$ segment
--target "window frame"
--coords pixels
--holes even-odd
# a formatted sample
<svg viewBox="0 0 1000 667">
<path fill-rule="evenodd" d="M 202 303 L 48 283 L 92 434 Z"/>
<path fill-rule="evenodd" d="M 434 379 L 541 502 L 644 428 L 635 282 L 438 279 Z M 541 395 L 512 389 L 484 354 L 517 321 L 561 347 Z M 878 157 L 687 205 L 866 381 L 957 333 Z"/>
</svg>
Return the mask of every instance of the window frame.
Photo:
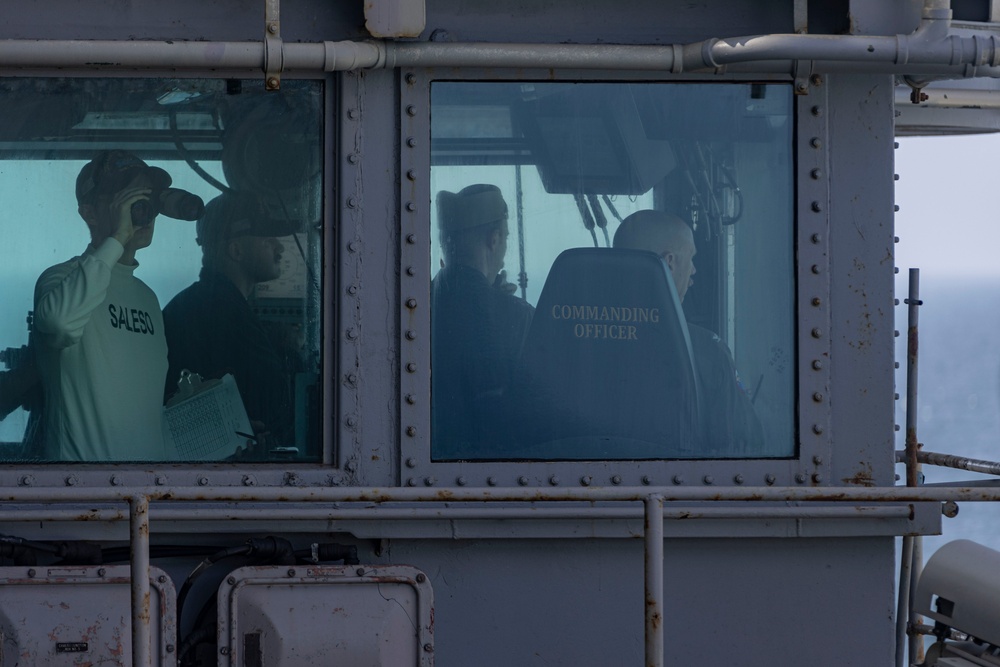
<svg viewBox="0 0 1000 667">
<path fill-rule="evenodd" d="M 796 455 L 779 459 L 547 461 L 432 461 L 430 447 L 430 307 L 430 292 L 431 204 L 430 179 L 400 178 L 400 357 L 399 430 L 402 486 L 556 486 L 777 485 L 821 485 L 830 478 L 830 296 L 828 238 L 828 138 L 826 89 L 813 85 L 806 96 L 793 95 L 794 257 L 796 282 L 794 302 Z M 430 175 L 430 88 L 434 81 L 506 82 L 515 81 L 616 82 L 757 82 L 793 84 L 791 77 L 731 74 L 714 76 L 611 72 L 467 70 L 436 71 L 406 68 L 400 78 L 400 174 Z"/>
<path fill-rule="evenodd" d="M 320 414 L 315 425 L 320 429 L 322 455 L 320 461 L 304 462 L 285 461 L 137 462 L 115 462 L 17 461 L 0 463 L 0 486 L 45 487 L 78 486 L 82 487 L 227 486 L 281 486 L 305 484 L 329 484 L 337 459 L 335 413 L 338 397 L 337 384 L 330 381 L 338 364 L 337 351 L 328 344 L 338 319 L 337 309 L 327 304 L 339 281 L 337 271 L 336 216 L 337 208 L 330 194 L 333 190 L 331 184 L 337 176 L 334 159 L 337 133 L 336 125 L 339 76 L 332 73 L 285 73 L 284 80 L 314 80 L 323 85 L 320 125 L 320 146 L 323 174 L 321 187 L 322 235 L 319 245 L 322 250 L 320 285 L 320 361 L 318 385 L 320 389 Z M 69 70 L 24 72 L 0 69 L 0 76 L 7 78 L 50 79 L 244 79 L 260 79 L 260 72 L 243 70 L 178 71 L 166 70 L 76 71 Z"/>
</svg>

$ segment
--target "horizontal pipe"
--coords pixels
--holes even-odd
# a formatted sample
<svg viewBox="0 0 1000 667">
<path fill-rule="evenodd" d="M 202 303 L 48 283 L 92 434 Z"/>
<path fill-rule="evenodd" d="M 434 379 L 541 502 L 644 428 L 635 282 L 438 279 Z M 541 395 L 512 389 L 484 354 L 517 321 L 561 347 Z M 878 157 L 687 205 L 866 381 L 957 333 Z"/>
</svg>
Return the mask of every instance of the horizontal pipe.
<svg viewBox="0 0 1000 667">
<path fill-rule="evenodd" d="M 340 71 L 371 68 L 430 67 L 544 68 L 645 70 L 667 72 L 717 71 L 727 67 L 756 71 L 773 69 L 767 63 L 779 62 L 781 71 L 791 73 L 793 62 L 804 61 L 896 74 L 930 75 L 936 77 L 1000 76 L 1000 39 L 992 36 L 961 37 L 942 34 L 938 25 L 934 30 L 923 29 L 911 35 L 869 36 L 763 35 L 708 40 L 686 45 L 552 44 L 347 41 L 281 44 L 281 64 L 285 71 Z M 263 71 L 267 65 L 264 42 L 62 40 L 0 40 L 0 67 L 25 68 L 165 68 L 186 70 L 241 69 Z M 749 63 L 757 64 L 751 68 L 740 67 Z"/>
<path fill-rule="evenodd" d="M 565 488 L 381 487 L 159 487 L 62 488 L 21 487 L 0 489 L 0 502 L 44 503 L 59 502 L 126 502 L 131 496 L 144 495 L 152 501 L 265 502 L 366 502 L 377 503 L 402 502 L 640 502 L 655 493 L 663 496 L 665 502 L 729 501 L 734 502 L 784 502 L 791 501 L 814 502 L 985 502 L 1000 501 L 1000 489 L 992 487 L 717 487 L 593 487 Z"/>
<path fill-rule="evenodd" d="M 1000 462 L 976 459 L 954 455 L 924 451 L 918 451 L 916 455 L 917 461 L 924 464 L 960 469 L 980 473 L 994 475 L 1000 475 Z"/>
<path fill-rule="evenodd" d="M 405 508 L 376 506 L 352 509 L 303 508 L 299 506 L 246 509 L 210 508 L 154 508 L 150 510 L 150 520 L 167 522 L 213 520 L 273 521 L 431 520 L 641 520 L 644 512 L 638 507 L 593 507 L 555 508 L 551 507 L 473 508 Z M 877 519 L 908 518 L 912 511 L 907 505 L 870 507 L 713 507 L 663 512 L 666 520 L 784 519 L 847 519 L 868 518 Z M 115 522 L 128 520 L 128 512 L 111 508 L 82 512 L 52 508 L 46 509 L 19 510 L 8 515 L 0 514 L 0 523 L 48 521 L 96 521 Z"/>
<path fill-rule="evenodd" d="M 994 90 L 977 90 L 950 88 L 951 89 L 923 87 L 920 91 L 928 98 L 915 105 L 911 102 L 909 89 L 900 86 L 895 92 L 895 105 L 900 106 L 942 108 L 965 108 L 996 109 L 1000 108 L 1000 91 Z"/>
</svg>

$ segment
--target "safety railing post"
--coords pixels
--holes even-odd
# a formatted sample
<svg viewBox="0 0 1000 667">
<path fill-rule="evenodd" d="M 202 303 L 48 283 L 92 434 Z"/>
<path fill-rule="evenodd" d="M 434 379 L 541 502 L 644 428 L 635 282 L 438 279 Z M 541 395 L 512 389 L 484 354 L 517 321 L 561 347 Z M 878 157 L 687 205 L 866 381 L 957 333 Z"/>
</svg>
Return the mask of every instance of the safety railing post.
<svg viewBox="0 0 1000 667">
<path fill-rule="evenodd" d="M 130 508 L 130 567 L 132 652 L 132 667 L 152 667 L 151 638 L 151 610 L 149 536 L 149 497 L 139 494 L 129 498 Z"/>
<path fill-rule="evenodd" d="M 663 602 L 664 586 L 664 569 L 663 496 L 652 494 L 644 499 L 645 508 L 644 519 L 645 586 L 645 664 L 649 667 L 662 667 L 664 652 Z"/>
</svg>

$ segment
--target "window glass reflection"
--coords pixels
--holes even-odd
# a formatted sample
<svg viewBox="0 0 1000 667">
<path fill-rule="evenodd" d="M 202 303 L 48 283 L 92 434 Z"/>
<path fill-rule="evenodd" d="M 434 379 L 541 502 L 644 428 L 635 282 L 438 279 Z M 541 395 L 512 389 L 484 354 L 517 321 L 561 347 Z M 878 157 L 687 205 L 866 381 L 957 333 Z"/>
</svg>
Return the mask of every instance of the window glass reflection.
<svg viewBox="0 0 1000 667">
<path fill-rule="evenodd" d="M 432 458 L 436 460 L 732 458 L 792 457 L 795 451 L 792 97 L 786 84 L 541 83 L 432 83 Z"/>
<path fill-rule="evenodd" d="M 0 195 L 21 222 L 8 221 L 9 262 L 5 264 L 5 315 L 0 320 L 5 371 L 0 377 L 0 455 L 7 460 L 99 462 L 103 461 L 318 460 L 319 274 L 322 170 L 319 152 L 322 90 L 319 82 L 286 81 L 281 93 L 265 93 L 261 82 L 232 80 L 72 79 L 19 79 L 0 82 L 0 108 L 11 121 L 0 132 Z"/>
</svg>

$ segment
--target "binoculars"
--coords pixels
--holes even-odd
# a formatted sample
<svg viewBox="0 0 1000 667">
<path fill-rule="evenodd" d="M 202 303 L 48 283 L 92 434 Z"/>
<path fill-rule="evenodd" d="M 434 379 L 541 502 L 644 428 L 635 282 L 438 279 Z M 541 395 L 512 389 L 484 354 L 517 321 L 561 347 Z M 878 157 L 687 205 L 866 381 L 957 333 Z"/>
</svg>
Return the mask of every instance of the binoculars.
<svg viewBox="0 0 1000 667">
<path fill-rule="evenodd" d="M 158 192 L 154 192 L 151 198 L 140 200 L 132 204 L 130 211 L 133 225 L 137 227 L 149 225 L 159 213 L 174 219 L 194 221 L 201 217 L 204 210 L 204 202 L 200 197 L 182 189 L 174 188 L 167 188 Z"/>
</svg>

